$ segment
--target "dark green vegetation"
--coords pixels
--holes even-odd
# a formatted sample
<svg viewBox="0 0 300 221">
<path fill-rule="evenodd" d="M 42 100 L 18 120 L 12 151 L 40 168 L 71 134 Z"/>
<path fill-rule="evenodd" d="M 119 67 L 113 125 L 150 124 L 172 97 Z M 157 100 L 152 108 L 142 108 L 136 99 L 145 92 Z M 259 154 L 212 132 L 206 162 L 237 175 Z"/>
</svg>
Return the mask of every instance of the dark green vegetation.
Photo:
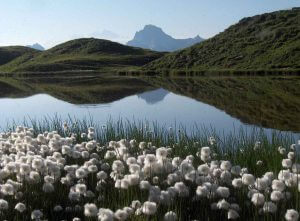
<svg viewBox="0 0 300 221">
<path fill-rule="evenodd" d="M 58 75 L 53 77 L 51 74 L 28 77 L 15 77 L 17 78 L 4 77 L 0 78 L 0 97 L 20 98 L 43 93 L 48 94 L 58 99 L 74 104 L 88 104 L 109 103 L 137 93 L 141 93 L 148 90 L 154 89 L 151 85 L 141 80 L 134 78 L 122 78 L 115 76 L 97 75 L 90 73 L 80 76 L 71 74 L 63 76 Z"/>
<path fill-rule="evenodd" d="M 216 70 L 243 70 L 294 69 L 300 69 L 300 9 L 295 9 L 291 10 L 286 10 L 269 13 L 264 14 L 242 19 L 239 23 L 233 25 L 223 32 L 210 39 L 195 45 L 187 49 L 177 52 L 171 53 L 145 66 L 145 70 L 173 69 Z"/>
<path fill-rule="evenodd" d="M 10 46 L 6 47 L 0 47 L 0 68 L 1 66 L 13 61 L 13 60 L 18 59 L 21 57 L 23 57 L 23 61 L 26 58 L 30 59 L 31 58 L 35 55 L 38 54 L 38 51 L 34 49 L 26 47 L 20 46 Z"/>
<path fill-rule="evenodd" d="M 300 77 L 277 77 L 259 77 L 216 77 L 182 78 L 166 78 L 162 77 L 156 78 L 148 78 L 147 81 L 158 87 L 162 87 L 172 92 L 190 97 L 200 101 L 214 106 L 241 120 L 242 122 L 270 128 L 274 128 L 284 130 L 300 131 Z"/>
<path fill-rule="evenodd" d="M 132 95 L 159 88 L 163 88 L 177 94 L 183 95 L 214 106 L 225 111 L 230 115 L 241 120 L 242 122 L 286 131 L 300 131 L 300 77 L 295 76 L 253 77 L 170 77 L 128 77 L 109 75 L 101 75 L 94 73 L 85 73 L 84 75 L 64 74 L 64 76 L 48 74 L 38 75 L 33 75 L 29 77 L 0 77 L 0 97 L 24 97 L 36 94 L 45 93 L 64 101 L 75 104 L 92 104 L 107 103 Z"/>
<path fill-rule="evenodd" d="M 1 57 L 1 50 L 0 53 L 0 72 L 46 72 L 84 70 L 96 70 L 103 71 L 141 66 L 162 56 L 164 53 L 155 52 L 148 50 L 126 46 L 121 44 L 105 40 L 90 38 L 85 39 L 80 39 L 74 40 L 64 43 L 42 52 L 27 48 L 28 51 L 33 51 L 36 53 L 20 53 L 16 57 L 13 49 L 16 47 L 6 47 L 8 51 L 5 56 Z"/>
</svg>

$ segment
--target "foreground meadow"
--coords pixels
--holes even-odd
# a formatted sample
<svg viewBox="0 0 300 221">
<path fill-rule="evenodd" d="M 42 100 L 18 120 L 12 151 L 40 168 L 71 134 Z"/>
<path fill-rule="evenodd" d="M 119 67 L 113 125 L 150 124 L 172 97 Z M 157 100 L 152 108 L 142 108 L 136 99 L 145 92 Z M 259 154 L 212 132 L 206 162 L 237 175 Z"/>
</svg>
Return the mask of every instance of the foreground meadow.
<svg viewBox="0 0 300 221">
<path fill-rule="evenodd" d="M 299 219 L 300 201 L 300 165 L 299 158 L 300 144 L 295 141 L 293 136 L 276 133 L 267 136 L 263 131 L 254 129 L 250 131 L 240 130 L 232 134 L 221 136 L 209 130 L 198 128 L 188 135 L 183 129 L 173 128 L 164 129 L 155 124 L 150 126 L 146 123 L 109 123 L 103 126 L 94 125 L 86 121 L 78 122 L 70 120 L 64 123 L 57 120 L 40 123 L 32 122 L 31 127 L 19 126 L 8 129 L 0 135 L 0 160 L 1 164 L 0 177 L 0 220 L 97 220 L 101 221 L 118 220 L 224 220 L 229 219 L 252 220 L 280 220 L 295 221 Z"/>
</svg>

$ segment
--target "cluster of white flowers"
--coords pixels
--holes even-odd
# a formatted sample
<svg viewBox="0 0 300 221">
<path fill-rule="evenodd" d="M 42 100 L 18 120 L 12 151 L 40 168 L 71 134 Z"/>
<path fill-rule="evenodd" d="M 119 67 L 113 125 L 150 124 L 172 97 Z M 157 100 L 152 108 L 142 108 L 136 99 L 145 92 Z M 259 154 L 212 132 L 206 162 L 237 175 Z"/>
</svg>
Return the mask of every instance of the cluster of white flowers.
<svg viewBox="0 0 300 221">
<path fill-rule="evenodd" d="M 283 205 L 293 197 L 292 192 L 297 189 L 300 193 L 300 164 L 296 163 L 296 153 L 292 147 L 288 151 L 281 147 L 277 150 L 287 158 L 282 160 L 283 169 L 278 172 L 267 172 L 260 177 L 256 177 L 246 169 L 229 161 L 215 160 L 215 154 L 210 147 L 201 147 L 195 156 L 190 155 L 183 157 L 174 156 L 172 147 L 156 147 L 149 143 L 130 140 L 111 141 L 105 146 L 100 146 L 95 140 L 95 128 L 89 128 L 88 133 L 80 135 L 86 142 L 76 143 L 75 136 L 62 137 L 56 132 L 45 132 L 35 137 L 32 129 L 24 127 L 17 127 L 15 132 L 0 133 L 0 161 L 1 165 L 0 176 L 0 209 L 3 213 L 10 208 L 15 208 L 16 212 L 23 213 L 32 207 L 30 199 L 24 199 L 24 193 L 30 185 L 41 187 L 33 190 L 38 194 L 51 194 L 55 192 L 63 194 L 62 189 L 68 189 L 66 196 L 72 206 L 66 206 L 56 205 L 52 210 L 57 213 L 74 211 L 81 212 L 84 216 L 96 218 L 100 221 L 121 220 L 126 220 L 133 216 L 155 216 L 161 207 L 165 208 L 164 221 L 174 221 L 179 219 L 177 213 L 168 210 L 176 200 L 189 197 L 193 202 L 209 202 L 211 210 L 221 210 L 226 213 L 228 219 L 239 219 L 242 209 L 234 195 L 236 191 L 246 194 L 245 198 L 262 214 L 276 213 L 277 209 Z M 114 211 L 108 208 L 99 208 L 96 203 L 103 200 L 103 188 L 113 188 L 120 192 L 132 189 L 147 193 L 148 199 L 142 203 L 140 199 L 134 199 L 131 204 Z M 29 211 L 33 220 L 38 220 L 45 216 L 45 208 L 40 207 Z M 297 221 L 300 214 L 294 209 L 286 208 L 285 220 L 290 221 Z M 212 136 L 208 141 L 213 145 L 217 142 Z M 254 148 L 259 149 L 261 143 L 257 142 Z M 80 221 L 80 217 L 74 217 L 73 221 Z M 15 202 L 12 206 L 7 202 Z M 262 161 L 256 165 L 263 165 Z"/>
</svg>

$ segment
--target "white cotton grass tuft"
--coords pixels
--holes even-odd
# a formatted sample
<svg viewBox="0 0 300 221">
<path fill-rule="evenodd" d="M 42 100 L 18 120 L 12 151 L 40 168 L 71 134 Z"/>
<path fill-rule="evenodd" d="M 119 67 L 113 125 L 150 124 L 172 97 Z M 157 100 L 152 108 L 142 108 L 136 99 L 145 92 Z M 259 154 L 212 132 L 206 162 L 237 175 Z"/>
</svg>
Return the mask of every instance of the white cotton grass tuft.
<svg viewBox="0 0 300 221">
<path fill-rule="evenodd" d="M 218 187 L 216 191 L 219 196 L 219 197 L 223 198 L 227 198 L 231 195 L 230 194 L 229 188 L 225 187 Z"/>
<path fill-rule="evenodd" d="M 230 204 L 224 199 L 220 200 L 216 205 L 216 206 L 218 209 L 227 210 L 230 208 Z"/>
<path fill-rule="evenodd" d="M 40 210 L 33 210 L 31 214 L 31 219 L 36 220 L 40 220 L 43 216 L 43 212 Z"/>
<path fill-rule="evenodd" d="M 98 212 L 98 209 L 96 205 L 92 203 L 88 203 L 84 205 L 84 215 L 88 217 L 93 217 L 97 216 Z"/>
<path fill-rule="evenodd" d="M 116 219 L 122 221 L 127 219 L 128 215 L 128 214 L 125 210 L 119 209 L 114 213 L 115 220 Z"/>
<path fill-rule="evenodd" d="M 52 183 L 44 183 L 43 186 L 43 190 L 45 193 L 49 193 L 54 192 L 54 187 Z"/>
<path fill-rule="evenodd" d="M 0 199 L 0 210 L 7 210 L 9 206 L 7 201 L 3 199 Z"/>
<path fill-rule="evenodd" d="M 283 159 L 282 162 L 282 166 L 285 168 L 291 168 L 293 163 L 291 159 Z"/>
<path fill-rule="evenodd" d="M 177 205 L 179 198 L 183 198 L 193 204 L 200 201 L 204 204 L 210 206 L 209 210 L 223 210 L 221 219 L 243 219 L 245 206 L 239 206 L 253 204 L 254 213 L 249 215 L 255 219 L 257 215 L 262 216 L 273 216 L 277 219 L 298 220 L 297 204 L 294 210 L 285 207 L 294 204 L 293 200 L 296 189 L 300 190 L 300 165 L 296 154 L 299 144 L 292 145 L 289 149 L 281 147 L 277 149 L 283 158 L 277 163 L 283 167 L 277 171 L 267 170 L 263 173 L 264 169 L 270 166 L 266 158 L 262 165 L 260 159 L 256 159 L 258 166 L 253 165 L 249 168 L 234 165 L 229 155 L 217 153 L 216 138 L 209 140 L 213 147 L 201 147 L 199 142 L 193 142 L 191 147 L 195 148 L 196 156 L 184 151 L 176 151 L 178 147 L 188 150 L 189 144 L 183 147 L 178 143 L 162 147 L 149 142 L 122 139 L 101 144 L 96 142 L 96 129 L 91 127 L 81 139 L 80 135 L 71 134 L 72 125 L 68 124 L 64 134 L 60 135 L 55 131 L 41 133 L 36 136 L 34 130 L 24 127 L 17 127 L 18 132 L 0 133 L 0 158 L 1 164 L 0 177 L 1 181 L 0 190 L 1 199 L 0 204 L 1 214 L 5 214 L 12 210 L 28 219 L 31 213 L 33 220 L 48 219 L 49 212 L 44 206 L 37 209 L 26 199 L 27 195 L 23 193 L 24 187 L 29 188 L 31 193 L 49 196 L 57 192 L 69 205 L 57 205 L 54 201 L 49 210 L 58 215 L 65 219 L 65 214 L 72 215 L 73 221 L 79 221 L 84 214 L 89 219 L 104 221 L 139 219 L 156 217 L 160 220 L 171 221 L 179 219 L 177 214 L 182 215 L 182 208 Z M 106 191 L 115 191 L 135 200 L 119 208 L 114 206 L 115 200 L 107 197 Z M 111 200 L 108 204 L 113 206 L 114 211 L 109 208 L 102 208 L 98 210 L 97 205 L 104 205 Z M 261 143 L 257 141 L 255 153 L 259 154 L 263 147 Z M 258 169 L 262 176 L 256 177 L 251 173 Z M 244 155 L 248 153 L 244 147 L 238 154 Z M 139 201 L 140 191 L 147 201 Z M 168 211 L 167 208 L 176 208 L 176 211 Z M 287 214 L 278 213 L 279 208 Z M 77 138 L 83 142 L 76 143 Z M 240 197 L 235 197 L 237 192 Z"/>
<path fill-rule="evenodd" d="M 254 185 L 255 181 L 255 177 L 251 174 L 243 174 L 242 177 L 242 181 L 244 185 L 249 185 L 247 186 L 251 185 Z"/>
<path fill-rule="evenodd" d="M 154 202 L 147 201 L 145 202 L 144 203 L 142 207 L 142 212 L 146 215 L 154 215 L 156 213 L 157 209 L 157 204 Z"/>
<path fill-rule="evenodd" d="M 234 220 L 239 218 L 240 217 L 237 211 L 232 209 L 229 209 L 227 215 L 228 220 Z"/>
<path fill-rule="evenodd" d="M 256 206 L 260 206 L 264 204 L 265 200 L 265 196 L 263 194 L 259 193 L 254 193 L 252 196 L 251 200 L 254 205 Z"/>
<path fill-rule="evenodd" d="M 275 190 L 280 191 L 280 192 L 284 191 L 286 187 L 284 183 L 285 182 L 283 182 L 280 180 L 273 180 L 272 183 L 272 189 Z"/>
<path fill-rule="evenodd" d="M 265 202 L 263 206 L 263 212 L 266 213 L 275 213 L 277 210 L 277 205 L 275 203 L 268 201 L 270 202 Z"/>
<path fill-rule="evenodd" d="M 278 202 L 284 198 L 284 196 L 282 192 L 280 191 L 275 190 L 273 191 L 272 192 L 270 196 L 271 200 L 275 202 Z"/>
<path fill-rule="evenodd" d="M 298 221 L 299 217 L 299 214 L 296 210 L 292 209 L 288 209 L 286 212 L 285 217 L 286 221 Z"/>
<path fill-rule="evenodd" d="M 114 212 L 112 210 L 108 209 L 100 208 L 99 211 L 98 216 L 98 220 L 101 221 L 113 221 L 114 219 Z"/>
<path fill-rule="evenodd" d="M 164 216 L 164 221 L 177 221 L 178 218 L 176 213 L 172 211 L 167 212 Z"/>
<path fill-rule="evenodd" d="M 21 213 L 23 213 L 26 209 L 26 205 L 22 203 L 17 203 L 15 207 L 15 211 L 16 210 Z"/>
<path fill-rule="evenodd" d="M 243 185 L 242 179 L 240 178 L 236 178 L 232 180 L 232 186 L 235 188 L 241 188 Z"/>
</svg>

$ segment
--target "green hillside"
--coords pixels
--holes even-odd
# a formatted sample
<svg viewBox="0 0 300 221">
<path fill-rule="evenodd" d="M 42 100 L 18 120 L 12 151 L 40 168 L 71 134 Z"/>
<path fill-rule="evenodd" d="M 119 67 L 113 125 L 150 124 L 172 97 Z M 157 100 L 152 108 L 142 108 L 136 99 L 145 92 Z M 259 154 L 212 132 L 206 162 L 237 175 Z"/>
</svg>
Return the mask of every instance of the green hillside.
<svg viewBox="0 0 300 221">
<path fill-rule="evenodd" d="M 214 37 L 203 42 L 195 45 L 187 49 L 169 54 L 160 59 L 156 60 L 145 66 L 145 69 L 182 69 L 211 70 L 230 69 L 237 70 L 280 69 L 300 69 L 300 8 L 295 8 L 290 10 L 286 10 L 263 14 L 243 19 L 239 22 Z"/>
<path fill-rule="evenodd" d="M 36 54 L 38 54 L 38 51 L 34 49 L 26 47 L 20 46 L 8 46 L 6 47 L 0 47 L 0 65 L 3 65 L 8 63 L 12 61 L 17 58 L 24 56 L 28 57 L 32 56 L 31 57 Z"/>
<path fill-rule="evenodd" d="M 138 48 L 131 47 L 110 41 L 91 38 L 87 38 L 83 39 L 77 39 L 61 44 L 50 49 L 39 53 L 29 59 L 27 54 L 15 59 L 4 65 L 0 66 L 0 71 L 5 72 L 40 72 L 61 71 L 84 70 L 101 70 L 122 68 L 142 66 L 162 56 L 162 53 L 155 52 Z"/>
</svg>

